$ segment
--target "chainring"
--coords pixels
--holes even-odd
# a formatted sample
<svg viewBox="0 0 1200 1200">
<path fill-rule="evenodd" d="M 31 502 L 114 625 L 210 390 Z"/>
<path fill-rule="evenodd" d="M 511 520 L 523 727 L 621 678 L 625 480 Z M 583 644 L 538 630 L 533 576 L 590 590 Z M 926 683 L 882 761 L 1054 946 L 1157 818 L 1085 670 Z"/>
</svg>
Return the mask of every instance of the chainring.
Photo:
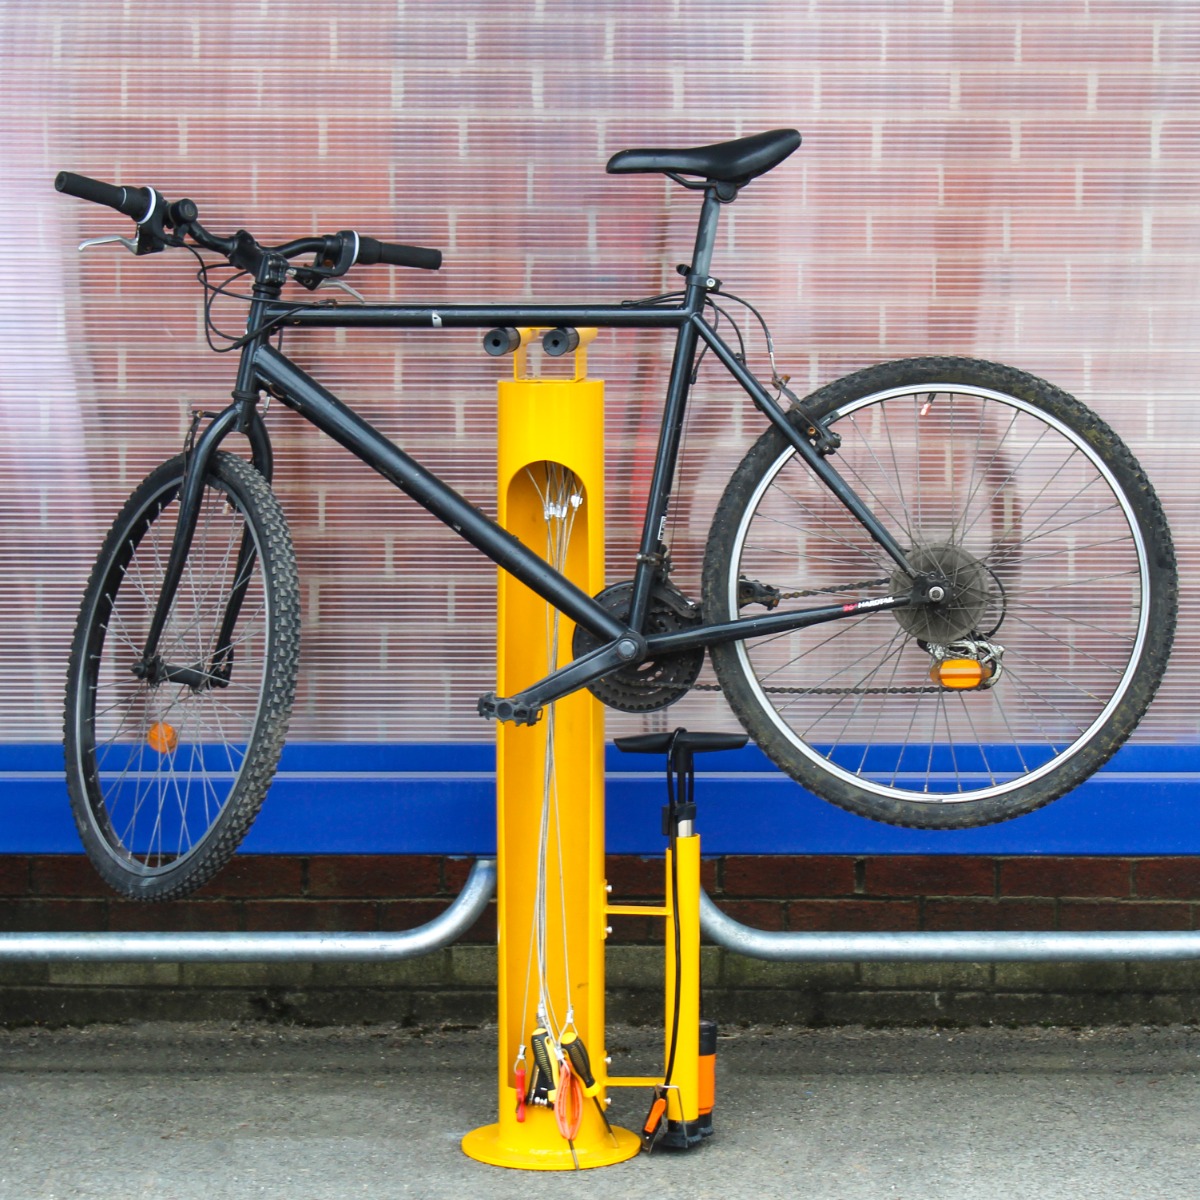
<svg viewBox="0 0 1200 1200">
<path fill-rule="evenodd" d="M 623 712 L 642 713 L 663 709 L 681 699 L 693 686 L 703 666 L 704 650 L 700 648 L 664 655 L 622 667 L 588 685 L 588 690 L 605 705 Z M 665 581 L 654 585 L 643 633 L 647 635 L 680 632 L 701 623 L 699 609 L 681 592 Z M 627 581 L 609 587 L 596 596 L 597 603 L 623 622 L 628 617 L 634 583 Z M 573 652 L 577 658 L 603 645 L 595 635 L 578 625 L 573 638 Z"/>
</svg>

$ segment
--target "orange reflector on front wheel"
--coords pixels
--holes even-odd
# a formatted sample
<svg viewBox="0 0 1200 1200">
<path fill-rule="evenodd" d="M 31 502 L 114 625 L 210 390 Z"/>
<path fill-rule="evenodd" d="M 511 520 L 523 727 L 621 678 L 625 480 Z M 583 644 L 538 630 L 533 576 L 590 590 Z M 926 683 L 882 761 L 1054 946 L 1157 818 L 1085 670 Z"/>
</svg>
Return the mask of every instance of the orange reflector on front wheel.
<svg viewBox="0 0 1200 1200">
<path fill-rule="evenodd" d="M 992 677 L 991 666 L 974 659 L 958 658 L 948 658 L 932 663 L 930 670 L 930 679 L 946 688 L 964 690 L 978 687 Z"/>
<path fill-rule="evenodd" d="M 156 722 L 147 731 L 146 740 L 150 747 L 160 754 L 167 754 L 173 752 L 178 744 L 178 734 L 174 727 L 164 722 Z"/>
</svg>

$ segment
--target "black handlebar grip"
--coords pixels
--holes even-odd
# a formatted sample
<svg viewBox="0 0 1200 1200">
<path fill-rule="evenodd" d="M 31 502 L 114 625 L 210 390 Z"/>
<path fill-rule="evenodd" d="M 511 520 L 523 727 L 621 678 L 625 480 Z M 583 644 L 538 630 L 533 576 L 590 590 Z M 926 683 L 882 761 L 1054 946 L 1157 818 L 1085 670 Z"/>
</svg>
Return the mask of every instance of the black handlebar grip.
<svg viewBox="0 0 1200 1200">
<path fill-rule="evenodd" d="M 384 242 L 360 234 L 358 251 L 356 262 L 363 265 L 371 265 L 379 263 L 417 268 L 427 270 L 438 270 L 442 264 L 442 253 L 437 250 Z"/>
<path fill-rule="evenodd" d="M 56 190 L 65 194 L 110 207 L 138 221 L 144 220 L 150 214 L 153 198 L 153 192 L 147 188 L 130 188 L 114 185 L 69 172 L 63 171 L 58 174 L 55 180 Z"/>
</svg>

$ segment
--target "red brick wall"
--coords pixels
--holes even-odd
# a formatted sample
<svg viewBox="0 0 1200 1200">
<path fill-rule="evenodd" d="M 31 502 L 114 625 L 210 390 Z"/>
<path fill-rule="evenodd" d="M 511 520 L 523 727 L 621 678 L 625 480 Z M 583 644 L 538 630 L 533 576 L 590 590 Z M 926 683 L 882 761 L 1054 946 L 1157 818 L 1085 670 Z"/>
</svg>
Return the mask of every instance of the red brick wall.
<svg viewBox="0 0 1200 1200">
<path fill-rule="evenodd" d="M 729 856 L 704 861 L 702 882 L 710 895 L 732 918 L 770 930 L 869 931 L 956 930 L 1185 930 L 1200 928 L 1200 858 L 1006 858 L 954 856 L 820 857 Z M 158 906 L 114 898 L 81 856 L 0 856 L 0 931 L 273 930 L 392 931 L 413 927 L 440 912 L 462 887 L 471 861 L 429 856 L 241 856 L 194 897 Z M 662 860 L 612 855 L 607 870 L 615 901 L 662 901 Z M 612 920 L 614 944 L 661 941 L 661 921 L 618 916 Z M 493 942 L 496 928 L 489 912 L 465 938 L 469 943 Z"/>
</svg>

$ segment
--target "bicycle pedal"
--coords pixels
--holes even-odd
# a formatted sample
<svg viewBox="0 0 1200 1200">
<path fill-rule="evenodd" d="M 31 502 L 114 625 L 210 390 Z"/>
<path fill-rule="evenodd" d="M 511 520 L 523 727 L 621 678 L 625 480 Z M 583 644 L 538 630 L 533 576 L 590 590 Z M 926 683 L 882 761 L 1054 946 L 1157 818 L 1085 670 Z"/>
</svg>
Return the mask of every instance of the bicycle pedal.
<svg viewBox="0 0 1200 1200">
<path fill-rule="evenodd" d="M 542 715 L 542 707 L 506 698 L 499 697 L 494 693 L 488 693 L 479 699 L 477 707 L 480 717 L 505 722 L 511 722 L 517 725 L 535 725 Z"/>
</svg>

